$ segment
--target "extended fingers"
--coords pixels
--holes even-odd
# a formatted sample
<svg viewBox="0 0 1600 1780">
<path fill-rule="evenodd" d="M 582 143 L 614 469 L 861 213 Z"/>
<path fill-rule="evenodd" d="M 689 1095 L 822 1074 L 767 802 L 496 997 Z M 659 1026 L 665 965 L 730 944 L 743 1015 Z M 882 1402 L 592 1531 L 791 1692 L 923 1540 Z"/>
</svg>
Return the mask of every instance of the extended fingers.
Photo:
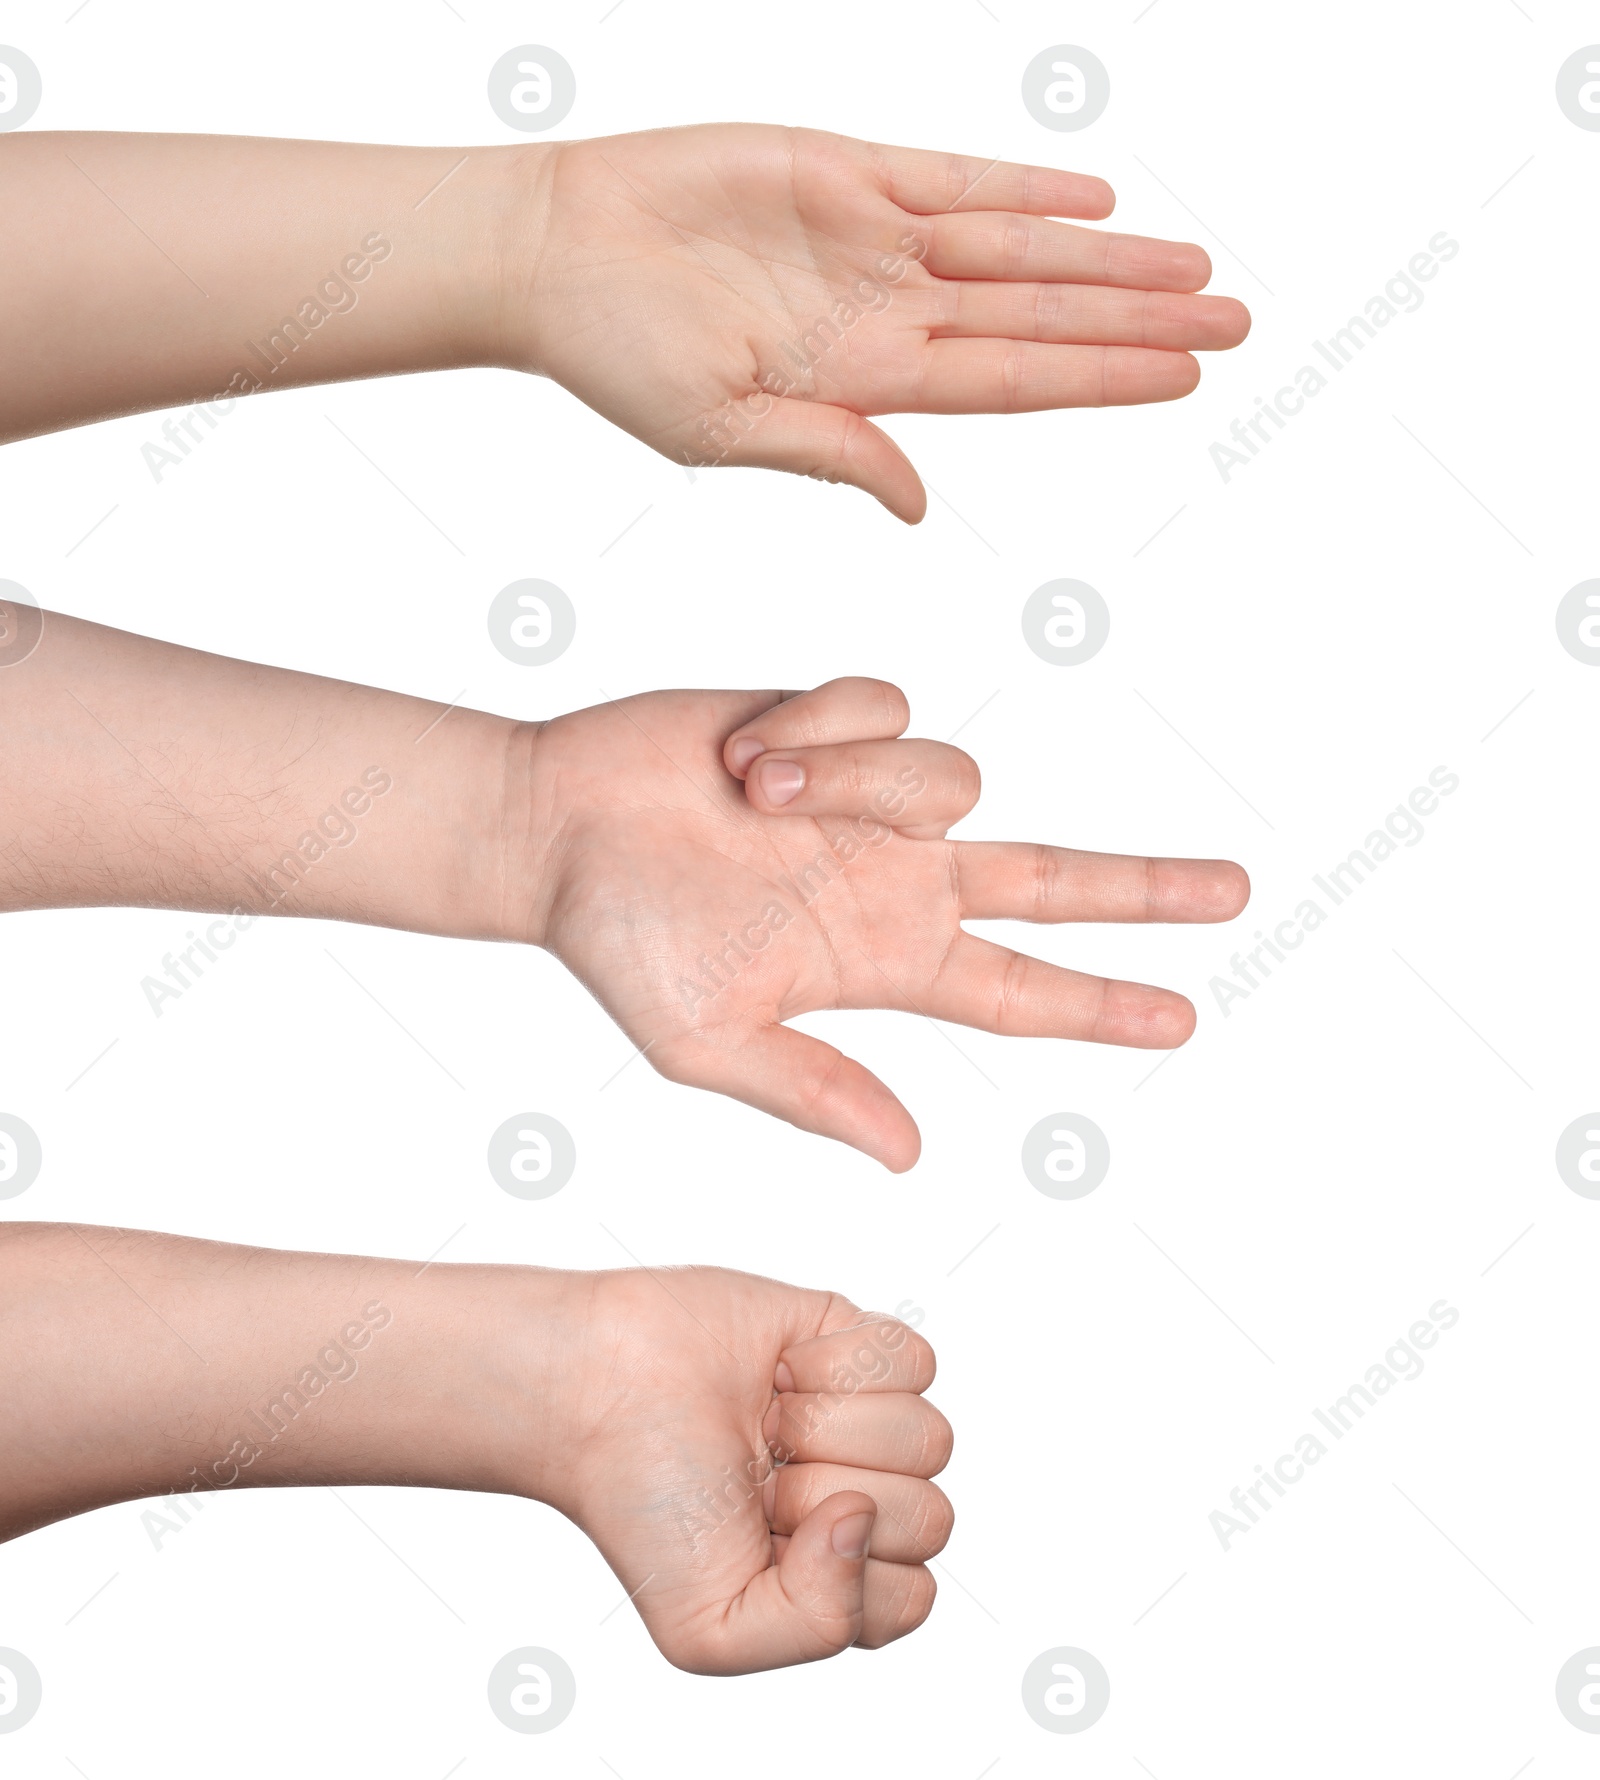
<svg viewBox="0 0 1600 1780">
<path fill-rule="evenodd" d="M 1195 1029 L 1195 1010 L 1187 998 L 1162 988 L 1077 973 L 964 933 L 952 945 L 920 1010 L 930 1015 L 1007 1036 L 1054 1037 L 1143 1048 L 1170 1049 L 1185 1042 Z"/>
<path fill-rule="evenodd" d="M 954 1434 L 947 1419 L 920 1395 L 910 1392 L 879 1392 L 842 1398 L 830 1392 L 786 1392 L 776 1398 L 763 1424 L 763 1435 L 782 1461 L 829 1462 L 924 1478 L 936 1476 L 950 1460 Z"/>
<path fill-rule="evenodd" d="M 919 371 L 905 405 L 913 411 L 945 414 L 1033 412 L 1065 408 L 1134 405 L 1181 399 L 1198 387 L 1200 367 L 1190 354 L 1128 346 L 1052 345 L 1024 339 L 941 338 L 929 340 L 923 348 Z"/>
<path fill-rule="evenodd" d="M 1109 215 L 1115 202 L 1112 188 L 1102 179 L 1051 168 L 940 152 L 875 145 L 873 151 L 881 166 L 886 194 L 905 210 L 920 214 L 955 211 L 972 202 L 1040 216 L 1065 216 L 1096 220 Z"/>
<path fill-rule="evenodd" d="M 1035 922 L 1212 922 L 1233 919 L 1247 904 L 1250 886 L 1243 868 L 1229 861 L 1119 856 L 1027 843 L 958 843 L 953 847 L 962 919 L 1016 919 Z"/>
<path fill-rule="evenodd" d="M 968 337 L 1033 340 L 1049 344 L 1120 345 L 1175 351 L 1224 350 L 1238 345 L 1248 334 L 1251 318 L 1245 306 L 1233 298 L 1065 283 L 1009 283 L 966 280 L 938 286 L 942 319 L 932 328 L 933 337 Z"/>
<path fill-rule="evenodd" d="M 949 279 L 1067 282 L 1159 291 L 1194 292 L 1203 288 L 1212 274 L 1209 256 L 1198 245 L 1080 228 L 1073 225 L 995 210 L 971 211 L 928 217 L 920 229 L 928 242 L 922 265 L 934 276 Z"/>
<path fill-rule="evenodd" d="M 724 762 L 733 776 L 741 778 L 757 756 L 775 749 L 816 746 L 845 741 L 900 737 L 910 720 L 909 706 L 903 692 L 888 682 L 864 677 L 848 676 L 831 680 L 816 688 L 790 695 L 731 733 L 724 744 Z"/>
</svg>

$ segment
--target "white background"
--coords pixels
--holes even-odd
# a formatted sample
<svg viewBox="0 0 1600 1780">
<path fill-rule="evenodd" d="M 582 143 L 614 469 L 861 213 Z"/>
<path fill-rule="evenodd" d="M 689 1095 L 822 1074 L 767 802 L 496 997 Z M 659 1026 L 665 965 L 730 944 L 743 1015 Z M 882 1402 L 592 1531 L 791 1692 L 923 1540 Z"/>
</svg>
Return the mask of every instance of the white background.
<svg viewBox="0 0 1600 1780">
<path fill-rule="evenodd" d="M 0 455 L 0 570 L 53 608 L 223 652 L 533 716 L 656 685 L 796 686 L 857 672 L 904 684 L 921 734 L 961 733 L 988 786 L 966 835 L 1239 858 L 1254 878 L 1253 907 L 1232 929 L 1024 931 L 1049 958 L 1181 987 L 1202 1011 L 1195 1040 L 1174 1057 L 999 1039 L 885 1014 L 814 1019 L 900 1091 L 924 1129 L 924 1160 L 907 1176 L 631 1066 L 623 1037 L 546 956 L 312 923 L 262 924 L 158 1022 L 138 986 L 194 922 L 143 911 L 10 918 L 0 1103 L 41 1133 L 45 1171 L 7 1216 L 121 1223 L 256 1243 L 426 1257 L 463 1224 L 446 1257 L 606 1267 L 624 1260 L 601 1222 L 650 1262 L 717 1261 L 924 1312 L 958 1449 L 944 1480 L 960 1516 L 929 1625 L 889 1651 L 738 1681 L 686 1678 L 659 1659 L 598 1556 L 569 1524 L 525 1502 L 403 1491 L 351 1493 L 384 1546 L 323 1491 L 227 1496 L 157 1553 L 128 1505 L 60 1525 L 0 1550 L 0 1636 L 45 1672 L 46 1707 L 3 1751 L 18 1780 L 192 1770 L 594 1775 L 789 1765 L 956 1776 L 1432 1773 L 1588 1775 L 1600 1751 L 1555 1710 L 1557 1667 L 1600 1637 L 1594 1431 L 1600 1207 L 1565 1188 L 1552 1165 L 1557 1134 L 1595 1104 L 1595 671 L 1560 650 L 1551 620 L 1561 593 L 1593 574 L 1595 177 L 1600 145 L 1556 108 L 1556 68 L 1600 33 L 1600 8 L 1545 0 L 1320 7 L 1130 0 L 777 7 L 423 0 L 296 9 L 52 2 L 0 7 L 0 32 L 44 71 L 36 128 L 171 129 L 454 144 L 513 139 L 485 102 L 486 70 L 511 45 L 550 43 L 578 73 L 572 135 L 748 117 L 1097 172 L 1117 187 L 1121 228 L 1200 240 L 1256 325 L 1187 402 L 1143 411 L 886 422 L 938 492 L 925 525 L 907 531 L 858 493 L 746 470 L 686 476 L 546 384 L 489 371 L 286 393 L 243 405 L 158 487 L 139 457 L 158 415 L 16 444 Z M 1224 1554 L 1207 1520 L 1441 1297 L 1460 1324 L 1255 1530 Z M 1425 295 L 1227 485 L 1207 452 L 1441 229 L 1461 244 Z M 1461 787 L 1266 985 L 1223 1017 L 1206 985 L 1441 764 Z M 491 650 L 483 616 L 494 591 L 521 575 L 558 581 L 578 608 L 577 643 L 552 667 L 518 670 Z M 555 1647 L 578 1674 L 578 1708 L 552 1736 L 517 1739 L 485 1707 L 488 1668 L 520 1644 Z M 561 1118 L 580 1150 L 573 1183 L 544 1203 L 511 1200 L 485 1172 L 488 1133 L 527 1108 Z M 1024 1666 L 1064 1643 L 1091 1649 L 1111 1673 L 1111 1709 L 1087 1734 L 1055 1740 L 1021 1709 Z M 1092 582 L 1113 612 L 1107 649 L 1079 669 L 1041 663 L 1017 624 L 1027 593 L 1057 575 Z M 1043 1198 L 1018 1167 L 1023 1133 L 1065 1109 L 1094 1118 L 1113 1145 L 1106 1184 L 1075 1204 Z M 1081 135 L 1045 131 L 1020 103 L 1023 66 L 1059 42 L 1088 45 L 1111 70 L 1110 107 Z M 331 415 L 458 545 L 454 550 L 327 423 Z M 330 952 L 413 1031 L 461 1087 L 358 991 Z"/>
</svg>

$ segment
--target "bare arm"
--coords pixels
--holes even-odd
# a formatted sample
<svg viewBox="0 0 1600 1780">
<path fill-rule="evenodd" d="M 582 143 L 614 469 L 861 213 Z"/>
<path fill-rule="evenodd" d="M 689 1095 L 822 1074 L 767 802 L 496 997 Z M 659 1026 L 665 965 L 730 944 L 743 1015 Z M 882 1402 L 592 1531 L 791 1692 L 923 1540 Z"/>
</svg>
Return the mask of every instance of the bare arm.
<svg viewBox="0 0 1600 1780">
<path fill-rule="evenodd" d="M 504 719 L 293 671 L 236 661 L 63 616 L 10 606 L 11 625 L 43 624 L 32 652 L 0 669 L 0 778 L 7 788 L 0 832 L 0 909 L 101 905 L 170 907 L 203 912 L 319 916 L 471 937 L 501 933 L 506 789 L 518 726 Z"/>
<path fill-rule="evenodd" d="M 0 672 L 0 909 L 125 903 L 225 913 L 246 921 L 262 913 L 310 915 L 545 946 L 588 986 L 654 1066 L 671 1079 L 729 1094 L 803 1127 L 853 1144 L 899 1171 L 915 1162 L 919 1140 L 908 1110 L 864 1067 L 786 1021 L 819 1008 L 897 1007 L 1006 1034 L 1169 1048 L 1190 1036 L 1196 1012 L 1181 994 L 1060 967 L 966 932 L 965 921 L 1220 921 L 1238 914 L 1249 890 L 1244 871 L 1227 861 L 1116 856 L 1049 845 L 948 840 L 979 795 L 976 763 L 954 746 L 905 736 L 911 710 L 897 687 L 849 677 L 788 698 L 774 691 L 661 691 L 526 723 L 298 673 L 233 661 L 45 613 Z M 31 608 L 0 607 L 17 636 Z M 194 942 L 231 943 L 215 921 Z"/>
<path fill-rule="evenodd" d="M 1159 402 L 1189 394 L 1200 376 L 1194 353 L 1238 345 L 1250 323 L 1238 301 L 1200 294 L 1212 268 L 1199 246 L 1085 229 L 1055 218 L 1105 218 L 1114 200 L 1104 181 L 1063 171 L 875 144 L 815 131 L 758 125 L 707 125 L 582 141 L 465 149 L 426 149 L 200 136 L 20 133 L 0 137 L 0 235 L 7 261 L 0 287 L 0 441 L 153 407 L 202 404 L 195 428 L 215 419 L 217 406 L 272 387 L 465 365 L 494 365 L 547 375 L 648 445 L 682 464 L 759 465 L 861 486 L 908 522 L 922 517 L 926 497 L 913 467 L 868 416 L 905 412 L 974 414 Z"/>
<path fill-rule="evenodd" d="M 713 1268 L 675 1269 L 671 1294 L 647 1271 L 583 1274 L 514 1266 L 432 1264 L 272 1251 L 119 1229 L 0 1222 L 0 1539 L 103 1505 L 168 1495 L 144 1512 L 155 1538 L 223 1495 L 250 1486 L 405 1485 L 506 1493 L 546 1502 L 575 1520 L 603 1551 L 663 1652 L 682 1667 L 723 1675 L 826 1657 L 854 1643 L 873 1648 L 915 1629 L 933 1604 L 934 1584 L 925 1565 L 949 1536 L 951 1508 L 930 1478 L 950 1456 L 950 1425 L 921 1396 L 934 1376 L 932 1349 L 901 1322 L 862 1313 L 840 1296 Z"/>
<path fill-rule="evenodd" d="M 0 296 L 0 441 L 147 409 L 229 401 L 273 388 L 497 361 L 501 252 L 515 219 L 535 220 L 538 188 L 521 171 L 539 148 L 459 150 L 204 136 L 23 132 L 0 137 L 0 229 L 8 265 Z"/>
<path fill-rule="evenodd" d="M 542 1270 L 435 1266 L 318 1254 L 292 1254 L 120 1229 L 25 1223 L 0 1225 L 0 1326 L 11 1365 L 2 1391 L 8 1434 L 0 1449 L 0 1539 L 107 1504 L 153 1496 L 203 1494 L 245 1487 L 326 1483 L 410 1484 L 544 1495 L 553 1488 L 541 1455 L 557 1451 L 573 1429 L 549 1388 L 566 1359 L 558 1345 L 578 1333 L 571 1315 L 575 1276 Z"/>
</svg>

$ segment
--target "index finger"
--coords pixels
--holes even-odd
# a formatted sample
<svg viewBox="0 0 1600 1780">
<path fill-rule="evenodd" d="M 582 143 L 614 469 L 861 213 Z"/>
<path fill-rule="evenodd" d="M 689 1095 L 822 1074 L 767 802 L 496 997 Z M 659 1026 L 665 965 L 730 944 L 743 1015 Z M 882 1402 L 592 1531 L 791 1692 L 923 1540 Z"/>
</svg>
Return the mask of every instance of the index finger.
<svg viewBox="0 0 1600 1780">
<path fill-rule="evenodd" d="M 883 168 L 885 193 L 905 210 L 921 215 L 960 210 L 977 194 L 983 208 L 1011 210 L 1025 214 L 1099 220 L 1111 214 L 1116 198 L 1110 184 L 1099 178 L 1045 167 L 963 155 L 874 144 L 874 148 Z"/>
<path fill-rule="evenodd" d="M 1014 919 L 1040 923 L 1083 922 L 1117 923 L 1124 922 L 1206 923 L 1229 920 L 1240 913 L 1249 899 L 1250 882 L 1243 868 L 1232 861 L 1111 855 L 1035 843 L 952 843 L 961 919 Z"/>
<path fill-rule="evenodd" d="M 811 690 L 785 696 L 729 734 L 723 749 L 724 763 L 734 776 L 741 779 L 757 757 L 773 750 L 844 742 L 892 739 L 902 735 L 911 718 L 905 694 L 891 683 L 867 677 L 839 677 Z"/>
<path fill-rule="evenodd" d="M 828 1393 L 844 1398 L 860 1392 L 925 1392 L 935 1378 L 934 1350 L 924 1337 L 896 1318 L 863 1314 L 853 1325 L 792 1344 L 779 1359 L 775 1380 L 781 1392 Z"/>
</svg>

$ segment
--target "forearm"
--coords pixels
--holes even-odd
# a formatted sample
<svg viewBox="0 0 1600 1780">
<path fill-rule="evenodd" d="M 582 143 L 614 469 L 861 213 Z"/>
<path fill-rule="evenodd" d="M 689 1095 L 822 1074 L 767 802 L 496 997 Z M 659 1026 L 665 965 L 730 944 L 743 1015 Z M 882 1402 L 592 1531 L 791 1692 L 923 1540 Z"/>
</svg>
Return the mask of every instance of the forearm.
<svg viewBox="0 0 1600 1780">
<path fill-rule="evenodd" d="M 139 410 L 228 400 L 283 386 L 504 361 L 505 262 L 523 263 L 541 223 L 544 146 L 420 148 L 205 136 L 24 132 L 0 137 L 0 228 L 8 269 L 0 288 L 0 442 Z"/>
<path fill-rule="evenodd" d="M 334 918 L 465 937 L 521 936 L 521 885 L 508 861 L 522 858 L 525 766 L 532 731 L 507 719 L 296 672 L 231 660 L 47 612 L 33 652 L 0 670 L 0 781 L 6 788 L 0 836 L 0 910 L 89 905 L 151 906 L 251 916 L 267 913 Z"/>
<path fill-rule="evenodd" d="M 552 1463 L 570 1441 L 568 1344 L 581 1324 L 582 1277 L 542 1269 L 417 1263 L 263 1250 L 125 1230 L 45 1224 L 0 1224 L 0 1341 L 8 1358 L 0 1391 L 0 1539 L 103 1505 L 147 1496 L 275 1485 L 408 1484 L 560 1498 Z"/>
</svg>

